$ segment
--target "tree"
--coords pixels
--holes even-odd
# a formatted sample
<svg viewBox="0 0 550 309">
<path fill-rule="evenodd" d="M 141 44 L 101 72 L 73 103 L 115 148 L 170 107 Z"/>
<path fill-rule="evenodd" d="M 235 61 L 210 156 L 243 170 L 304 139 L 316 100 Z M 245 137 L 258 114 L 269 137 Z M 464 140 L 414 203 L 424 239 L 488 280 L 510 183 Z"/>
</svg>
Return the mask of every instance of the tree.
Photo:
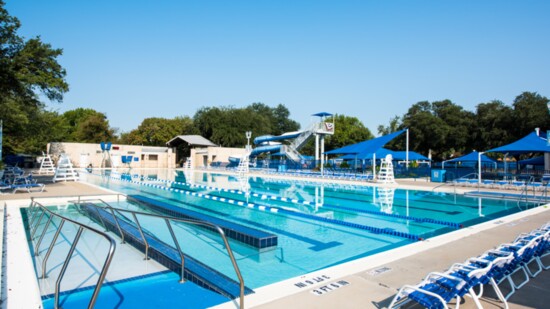
<svg viewBox="0 0 550 309">
<path fill-rule="evenodd" d="M 533 92 L 523 92 L 522 94 L 516 97 L 513 103 L 514 117 L 514 122 L 513 131 L 516 139 L 523 137 L 531 132 L 536 128 L 546 129 L 550 129 L 550 118 L 548 106 L 549 99 Z"/>
<path fill-rule="evenodd" d="M 387 135 L 392 133 L 398 131 L 401 123 L 401 118 L 397 115 L 390 119 L 390 122 L 388 126 L 379 125 L 377 129 L 379 135 Z"/>
<path fill-rule="evenodd" d="M 16 17 L 10 16 L 6 9 L 4 1 L 0 0 L 0 114 L 3 121 L 5 155 L 20 152 L 33 152 L 40 148 L 44 150 L 48 139 L 47 135 L 48 127 L 37 127 L 41 124 L 45 124 L 49 122 L 39 120 L 50 119 L 55 116 L 44 111 L 44 105 L 40 100 L 40 94 L 44 95 L 47 99 L 58 102 L 62 101 L 63 95 L 69 88 L 65 80 L 66 71 L 58 64 L 57 59 L 62 53 L 62 49 L 53 49 L 50 44 L 43 43 L 39 37 L 26 40 L 17 34 L 20 27 L 20 22 Z M 37 134 L 47 134 L 39 140 L 34 139 Z M 39 144 L 28 143 L 28 139 L 33 139 Z"/>
<path fill-rule="evenodd" d="M 173 119 L 159 118 L 148 118 L 144 119 L 137 129 L 134 130 L 121 136 L 121 142 L 132 145 L 164 146 L 165 146 L 168 141 L 178 135 L 194 134 L 193 122 L 191 118 L 186 116 L 184 117 L 177 117 Z"/>
<path fill-rule="evenodd" d="M 290 114 L 287 108 L 280 104 L 276 108 L 272 108 L 262 103 L 254 103 L 245 108 L 223 107 L 203 107 L 196 112 L 193 118 L 194 125 L 199 133 L 204 137 L 217 144 L 227 147 L 243 147 L 246 143 L 245 131 L 252 131 L 252 138 L 263 135 L 279 135 L 285 132 L 299 130 L 299 123 L 288 118 Z"/>
<path fill-rule="evenodd" d="M 439 154 L 445 153 L 445 137 L 447 134 L 448 129 L 445 123 L 433 113 L 430 102 L 422 101 L 413 105 L 403 117 L 403 121 L 400 129 L 409 128 L 410 145 L 410 149 L 417 152 L 427 153 L 430 149 Z"/>
<path fill-rule="evenodd" d="M 480 151 L 497 147 L 511 142 L 515 140 L 514 132 L 510 129 L 514 127 L 513 114 L 512 107 L 506 106 L 503 102 L 496 100 L 491 101 L 491 102 L 479 104 L 476 108 L 474 127 L 472 127 L 471 136 L 469 144 L 472 148 Z"/>
<path fill-rule="evenodd" d="M 325 144 L 325 151 L 336 149 L 347 145 L 352 144 L 366 140 L 371 139 L 374 137 L 370 131 L 357 117 L 349 116 L 339 114 L 334 116 L 335 130 L 334 135 L 326 137 Z"/>
<path fill-rule="evenodd" d="M 65 124 L 66 132 L 65 141 L 76 142 L 98 143 L 102 141 L 112 141 L 115 137 L 116 130 L 110 127 L 106 116 L 104 113 L 98 112 L 92 109 L 84 108 L 79 108 L 65 112 L 62 116 Z"/>
</svg>

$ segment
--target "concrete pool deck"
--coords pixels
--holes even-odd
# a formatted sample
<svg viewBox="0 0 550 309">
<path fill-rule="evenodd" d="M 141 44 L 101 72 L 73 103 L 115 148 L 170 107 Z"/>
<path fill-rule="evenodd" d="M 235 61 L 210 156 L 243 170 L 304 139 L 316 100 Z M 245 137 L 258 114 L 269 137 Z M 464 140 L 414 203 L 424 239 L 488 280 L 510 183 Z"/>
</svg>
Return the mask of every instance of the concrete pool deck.
<svg viewBox="0 0 550 309">
<path fill-rule="evenodd" d="M 506 217 L 467 228 L 419 242 L 387 252 L 309 274 L 257 289 L 255 294 L 247 296 L 245 300 L 245 307 L 264 308 L 298 307 L 317 308 L 382 308 L 388 305 L 399 288 L 405 284 L 416 284 L 431 271 L 443 271 L 456 262 L 461 262 L 470 257 L 478 255 L 502 243 L 511 241 L 520 233 L 530 231 L 550 221 L 550 208 L 543 206 Z M 508 300 L 510 308 L 543 308 L 550 300 L 550 293 L 544 293 L 550 285 L 550 272 L 544 270 L 537 278 L 533 279 Z M 45 192 L 19 193 L 0 196 L 0 201 L 15 200 L 28 200 L 32 197 L 65 196 L 111 194 L 113 192 L 79 182 L 47 184 Z M 398 188 L 425 190 L 430 191 L 441 184 L 428 182 L 424 180 L 398 180 Z M 490 298 L 486 298 L 481 301 L 485 308 L 503 308 L 502 304 Z M 346 281 L 347 285 L 341 284 L 341 288 L 329 290 L 320 288 L 328 284 Z M 474 308 L 472 300 L 467 297 L 462 308 Z M 456 192 L 461 193 L 477 189 L 470 187 L 460 187 Z M 235 308 L 235 303 L 220 304 L 219 308 Z M 440 187 L 441 192 L 455 192 L 452 187 Z M 355 183 L 365 186 L 365 182 L 357 182 L 330 180 L 330 182 Z M 491 296 L 492 289 L 487 286 L 486 293 Z M 274 175 L 257 175 L 271 178 Z M 20 308 L 16 306 L 6 306 L 5 308 Z M 316 279 L 321 282 L 308 284 Z M 303 178 L 309 182 L 316 179 Z M 519 193 L 508 189 L 508 193 Z M 11 288 L 3 286 L 4 291 Z M 5 305 L 13 302 L 4 302 Z"/>
</svg>

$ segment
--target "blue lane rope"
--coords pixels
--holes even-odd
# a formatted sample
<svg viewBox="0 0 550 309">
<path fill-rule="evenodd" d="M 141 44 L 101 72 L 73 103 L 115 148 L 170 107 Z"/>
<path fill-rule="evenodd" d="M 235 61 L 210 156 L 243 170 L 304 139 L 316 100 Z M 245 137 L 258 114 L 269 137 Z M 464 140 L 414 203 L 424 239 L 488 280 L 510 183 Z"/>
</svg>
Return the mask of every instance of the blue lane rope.
<svg viewBox="0 0 550 309">
<path fill-rule="evenodd" d="M 130 179 L 126 179 L 109 176 L 104 176 L 116 180 L 118 180 L 144 186 L 163 190 L 212 200 L 245 207 L 262 211 L 277 213 L 281 213 L 306 218 L 317 221 L 325 222 L 343 226 L 365 230 L 378 234 L 386 234 L 416 241 L 424 240 L 420 236 L 404 232 L 400 232 L 390 228 L 380 228 L 334 219 L 316 216 L 286 209 L 256 204 L 232 199 L 205 194 L 187 190 L 153 184 L 141 181 L 137 181 Z M 156 181 L 173 184 L 177 182 L 146 178 L 147 180 Z M 179 184 L 191 186 L 197 186 L 183 183 L 177 183 Z M 236 191 L 234 190 L 226 190 L 229 191 Z"/>
</svg>

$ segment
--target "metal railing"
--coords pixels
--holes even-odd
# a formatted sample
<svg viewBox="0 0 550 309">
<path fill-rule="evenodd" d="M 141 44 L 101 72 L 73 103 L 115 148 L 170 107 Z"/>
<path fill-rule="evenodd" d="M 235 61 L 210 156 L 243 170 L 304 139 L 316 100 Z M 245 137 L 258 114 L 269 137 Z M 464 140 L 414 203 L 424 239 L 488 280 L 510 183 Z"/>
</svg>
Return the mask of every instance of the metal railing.
<svg viewBox="0 0 550 309">
<path fill-rule="evenodd" d="M 104 262 L 88 306 L 89 309 L 94 307 L 104 280 L 114 255 L 116 247 L 116 242 L 112 237 L 105 233 L 82 223 L 78 222 L 55 213 L 49 210 L 43 205 L 31 198 L 31 204 L 28 210 L 28 215 L 29 229 L 32 229 L 31 234 L 31 241 L 34 239 L 43 218 L 47 215 L 48 219 L 34 249 L 36 257 L 39 255 L 40 246 L 49 227 L 55 216 L 61 219 L 51 243 L 42 262 L 42 275 L 41 279 L 47 278 L 47 262 L 55 246 L 58 237 L 65 223 L 68 222 L 75 224 L 79 227 L 75 237 L 63 264 L 55 285 L 55 294 L 54 308 L 60 308 L 59 298 L 60 286 L 70 261 L 82 234 L 84 230 L 90 231 L 105 238 L 110 244 L 107 256 Z"/>
<path fill-rule="evenodd" d="M 452 181 L 443 183 L 443 184 L 437 186 L 432 189 L 432 192 L 435 192 L 435 190 L 441 187 L 449 185 L 452 185 L 454 189 L 454 193 L 456 194 L 456 186 L 459 182 L 460 179 L 464 180 L 469 179 L 467 180 L 475 179 L 478 177 L 478 173 L 470 173 Z M 478 182 L 477 181 L 477 186 L 479 192 L 480 187 L 480 183 Z"/>
<path fill-rule="evenodd" d="M 122 241 L 124 244 L 124 238 L 122 229 L 115 213 L 116 212 L 125 218 L 124 213 L 131 214 L 145 246 L 145 259 L 149 259 L 148 255 L 149 245 L 137 216 L 146 216 L 164 220 L 168 228 L 181 260 L 181 265 L 180 282 L 184 282 L 184 275 L 185 257 L 171 225 L 171 221 L 184 223 L 201 226 L 216 230 L 220 235 L 239 281 L 240 295 L 240 308 L 244 308 L 244 292 L 245 284 L 239 268 L 228 241 L 223 230 L 217 225 L 208 222 L 177 218 L 169 216 L 117 208 L 113 207 L 106 202 L 100 199 L 95 199 L 83 200 L 79 199 L 78 201 L 72 201 L 77 205 L 85 204 L 94 206 L 98 212 L 98 216 L 104 227 L 107 229 L 107 227 L 100 215 L 98 209 L 102 209 L 110 212 L 121 236 Z M 99 202 L 105 206 L 100 206 L 93 203 L 94 201 Z"/>
<path fill-rule="evenodd" d="M 535 176 L 529 176 L 529 179 L 525 183 L 520 194 L 518 201 L 518 207 L 522 201 L 526 204 L 530 201 L 534 203 L 539 205 L 543 204 L 547 202 L 548 194 L 548 180 L 544 181 L 544 179 L 540 184 L 541 190 L 542 188 L 541 194 L 537 196 L 536 191 L 537 186 L 534 185 L 535 181 Z M 532 189 L 532 195 L 529 194 L 529 189 Z"/>
</svg>

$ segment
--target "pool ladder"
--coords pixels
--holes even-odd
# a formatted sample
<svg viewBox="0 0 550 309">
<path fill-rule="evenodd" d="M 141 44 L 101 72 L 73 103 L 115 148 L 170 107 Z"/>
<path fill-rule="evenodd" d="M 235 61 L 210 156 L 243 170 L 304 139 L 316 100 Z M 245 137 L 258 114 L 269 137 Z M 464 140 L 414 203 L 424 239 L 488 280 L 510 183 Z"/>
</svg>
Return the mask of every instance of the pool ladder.
<svg viewBox="0 0 550 309">
<path fill-rule="evenodd" d="M 217 225 L 207 222 L 179 218 L 157 214 L 141 212 L 132 210 L 116 208 L 101 199 L 91 199 L 83 200 L 79 199 L 78 201 L 70 201 L 79 207 L 83 204 L 92 206 L 96 209 L 99 219 L 107 231 L 108 228 L 99 212 L 99 208 L 111 214 L 121 237 L 121 244 L 125 243 L 124 235 L 118 219 L 116 213 L 125 218 L 124 213 L 130 214 L 133 219 L 141 237 L 145 247 L 145 255 L 144 259 L 148 260 L 149 245 L 137 216 L 146 216 L 164 220 L 166 224 L 179 255 L 181 263 L 180 282 L 184 282 L 184 275 L 185 257 L 171 225 L 171 221 L 206 227 L 217 231 L 224 243 L 225 248 L 227 252 L 239 281 L 239 285 L 240 301 L 239 308 L 244 308 L 244 296 L 245 286 L 244 281 L 229 243 L 222 228 Z M 105 206 L 100 206 L 92 202 L 98 202 Z"/>
<path fill-rule="evenodd" d="M 58 214 L 54 213 L 38 202 L 31 198 L 31 204 L 27 212 L 31 239 L 32 242 L 37 232 L 44 217 L 47 215 L 48 219 L 34 248 L 35 257 L 39 255 L 39 249 L 50 224 L 55 216 L 61 219 L 51 243 L 48 248 L 47 252 L 42 262 L 42 274 L 41 279 L 47 278 L 47 262 L 65 222 L 69 222 L 78 226 L 78 230 L 60 271 L 58 278 L 56 280 L 54 298 L 55 296 L 54 308 L 60 308 L 59 298 L 60 286 L 66 271 L 83 231 L 86 230 L 101 236 L 109 242 L 109 249 L 91 298 L 88 307 L 90 309 L 94 307 L 101 288 L 115 252 L 116 246 L 115 240 L 107 234 L 94 228 L 65 217 Z"/>
</svg>

